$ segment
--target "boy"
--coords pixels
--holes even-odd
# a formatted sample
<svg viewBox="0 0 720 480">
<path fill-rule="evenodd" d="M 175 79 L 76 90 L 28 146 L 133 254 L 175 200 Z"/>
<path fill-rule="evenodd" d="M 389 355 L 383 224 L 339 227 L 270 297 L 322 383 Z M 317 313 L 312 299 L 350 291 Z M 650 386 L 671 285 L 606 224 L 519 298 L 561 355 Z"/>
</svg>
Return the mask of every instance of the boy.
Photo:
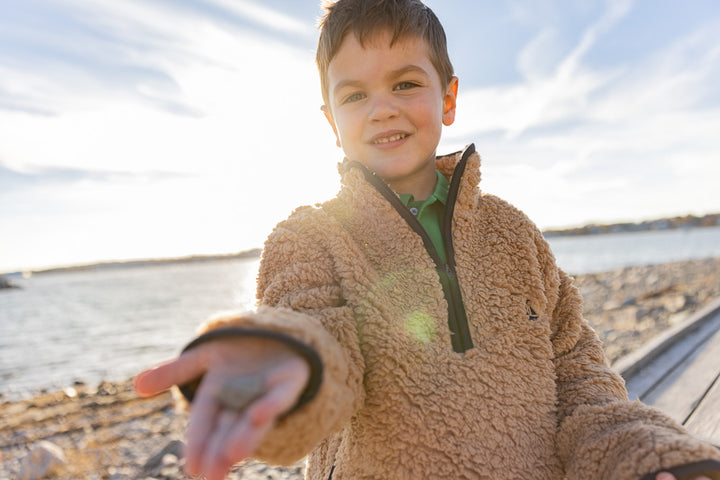
<svg viewBox="0 0 720 480">
<path fill-rule="evenodd" d="M 690 436 L 665 416 L 639 403 L 628 403 L 622 380 L 606 366 L 598 338 L 582 318 L 580 298 L 569 277 L 557 268 L 543 236 L 525 216 L 503 201 L 479 192 L 479 158 L 472 145 L 459 153 L 435 158 L 442 127 L 454 122 L 458 84 L 448 57 L 443 29 L 434 14 L 418 0 L 340 0 L 326 8 L 317 55 L 326 116 L 347 159 L 340 167 L 344 185 L 336 198 L 316 208 L 301 207 L 275 229 L 266 242 L 258 278 L 258 311 L 215 318 L 177 360 L 141 374 L 136 381 L 137 392 L 148 396 L 176 384 L 193 402 L 187 434 L 186 469 L 191 475 L 205 474 L 209 480 L 221 479 L 234 463 L 251 456 L 275 463 L 290 463 L 309 454 L 306 477 L 314 479 L 637 479 L 664 469 L 701 467 L 710 475 L 718 471 L 720 452 Z M 263 392 L 245 408 L 240 381 L 259 383 Z M 657 478 L 673 479 L 674 475 L 662 472 Z M 203 377 L 195 393 L 193 380 Z"/>
</svg>

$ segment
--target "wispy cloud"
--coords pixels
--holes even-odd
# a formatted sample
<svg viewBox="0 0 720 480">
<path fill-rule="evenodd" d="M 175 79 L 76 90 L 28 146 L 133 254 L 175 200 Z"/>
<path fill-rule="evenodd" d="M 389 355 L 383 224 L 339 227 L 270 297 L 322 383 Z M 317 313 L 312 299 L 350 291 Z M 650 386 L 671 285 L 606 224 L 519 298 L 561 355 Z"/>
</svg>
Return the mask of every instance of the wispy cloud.
<svg viewBox="0 0 720 480">
<path fill-rule="evenodd" d="M 463 94 L 464 108 L 469 114 L 461 117 L 455 135 L 470 135 L 474 132 L 501 130 L 510 138 L 517 137 L 530 128 L 577 119 L 583 117 L 591 95 L 619 76 L 619 71 L 594 71 L 583 64 L 583 57 L 601 37 L 630 10 L 630 2 L 623 0 L 609 2 L 607 9 L 599 19 L 587 27 L 571 50 L 553 66 L 549 62 L 554 58 L 558 58 L 559 51 L 565 50 L 552 26 L 543 27 L 517 56 L 518 69 L 523 75 L 523 82 L 491 88 L 472 90 Z"/>
<path fill-rule="evenodd" d="M 249 19 L 259 24 L 271 29 L 313 37 L 315 33 L 314 28 L 306 22 L 300 21 L 292 17 L 275 10 L 259 5 L 259 4 L 241 0 L 210 0 L 210 3 L 217 5 L 227 10 Z"/>
</svg>

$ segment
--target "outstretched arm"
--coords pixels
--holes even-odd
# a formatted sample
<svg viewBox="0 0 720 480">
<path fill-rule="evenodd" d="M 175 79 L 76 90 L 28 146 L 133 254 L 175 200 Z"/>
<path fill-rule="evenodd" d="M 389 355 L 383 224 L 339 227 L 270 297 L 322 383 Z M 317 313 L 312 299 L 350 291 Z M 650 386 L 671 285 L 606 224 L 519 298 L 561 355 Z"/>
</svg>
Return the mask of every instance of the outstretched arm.
<svg viewBox="0 0 720 480">
<path fill-rule="evenodd" d="M 258 283 L 259 308 L 255 311 L 218 317 L 205 325 L 201 331 L 208 334 L 225 329 L 242 329 L 265 332 L 270 336 L 282 336 L 306 347 L 318 357 L 322 372 L 321 379 L 306 357 L 295 355 L 297 348 L 287 349 L 288 341 L 246 347 L 248 339 L 239 338 L 215 349 L 216 340 L 199 345 L 176 360 L 139 376 L 137 386 L 139 393 L 150 395 L 174 384 L 182 384 L 204 373 L 206 377 L 193 402 L 188 437 L 188 469 L 193 472 L 206 471 L 219 476 L 210 464 L 217 458 L 224 467 L 249 456 L 277 464 L 289 464 L 305 456 L 323 440 L 341 429 L 364 403 L 363 373 L 364 363 L 357 336 L 354 311 L 345 303 L 330 249 L 341 240 L 327 238 L 333 229 L 322 223 L 330 218 L 308 220 L 306 208 L 278 226 L 266 243 L 261 264 Z M 266 381 L 266 393 L 251 405 L 237 418 L 227 414 L 217 401 L 218 390 L 228 377 L 262 371 Z M 214 423 L 217 427 L 209 433 L 207 424 Z"/>
</svg>

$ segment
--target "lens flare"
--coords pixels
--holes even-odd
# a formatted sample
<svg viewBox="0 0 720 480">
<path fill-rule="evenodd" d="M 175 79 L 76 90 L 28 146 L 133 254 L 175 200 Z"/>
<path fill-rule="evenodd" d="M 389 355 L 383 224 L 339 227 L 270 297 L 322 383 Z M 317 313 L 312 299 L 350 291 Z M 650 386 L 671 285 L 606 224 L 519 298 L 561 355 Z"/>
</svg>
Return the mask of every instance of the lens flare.
<svg viewBox="0 0 720 480">
<path fill-rule="evenodd" d="M 419 343 L 428 344 L 434 340 L 436 332 L 435 331 L 435 324 L 432 317 L 426 312 L 417 310 L 409 313 L 405 318 L 405 328 L 409 336 Z"/>
</svg>

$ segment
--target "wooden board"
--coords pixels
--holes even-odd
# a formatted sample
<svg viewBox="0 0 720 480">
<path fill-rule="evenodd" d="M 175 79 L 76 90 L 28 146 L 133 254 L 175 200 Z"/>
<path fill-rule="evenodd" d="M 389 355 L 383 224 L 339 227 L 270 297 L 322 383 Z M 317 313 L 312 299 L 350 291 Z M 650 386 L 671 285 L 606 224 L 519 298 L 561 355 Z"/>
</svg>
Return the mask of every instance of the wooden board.
<svg viewBox="0 0 720 480">
<path fill-rule="evenodd" d="M 718 299 L 681 324 L 659 336 L 639 350 L 615 363 L 613 367 L 624 377 L 630 398 L 643 400 L 654 387 L 664 379 L 669 373 L 690 356 L 696 355 L 720 329 L 720 299 Z"/>
<path fill-rule="evenodd" d="M 720 446 L 720 380 L 716 380 L 708 390 L 706 395 L 689 418 L 685 425 L 688 430 L 694 434 L 711 442 L 716 446 Z"/>
<path fill-rule="evenodd" d="M 685 421 L 706 393 L 708 388 L 720 374 L 720 330 L 718 330 L 705 341 L 698 345 L 675 365 L 649 390 L 640 399 L 645 403 L 660 409 L 681 423 Z"/>
<path fill-rule="evenodd" d="M 698 436 L 720 446 L 720 298 L 716 300 L 682 324 L 667 332 L 639 351 L 613 365 L 623 375 L 631 399 L 638 399 L 665 412 Z"/>
</svg>

